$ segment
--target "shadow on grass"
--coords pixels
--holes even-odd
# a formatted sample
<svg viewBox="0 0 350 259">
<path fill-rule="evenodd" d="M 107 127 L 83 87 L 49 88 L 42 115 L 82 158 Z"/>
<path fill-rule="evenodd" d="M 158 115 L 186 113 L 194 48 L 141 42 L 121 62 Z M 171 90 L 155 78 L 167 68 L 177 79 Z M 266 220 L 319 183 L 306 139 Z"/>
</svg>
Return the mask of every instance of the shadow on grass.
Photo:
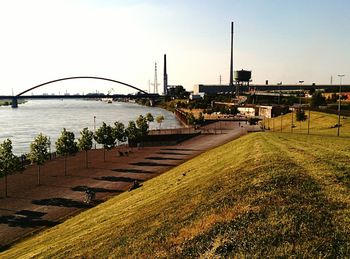
<svg viewBox="0 0 350 259">
<path fill-rule="evenodd" d="M 132 178 L 128 177 L 121 177 L 107 176 L 103 176 L 99 178 L 95 178 L 93 179 L 99 180 L 115 182 L 126 182 L 131 183 L 135 181 L 136 180 L 140 182 L 144 181 L 141 179 Z"/>
<path fill-rule="evenodd" d="M 346 232 L 340 228 L 336 228 L 332 214 L 336 213 L 340 209 L 345 209 L 345 204 L 331 202 L 324 193 L 320 184 L 306 173 L 304 168 L 293 162 L 285 161 L 284 166 L 269 174 L 266 179 L 258 184 L 247 181 L 244 187 L 235 191 L 236 198 L 249 197 L 250 203 L 255 209 L 236 216 L 233 220 L 225 222 L 219 222 L 213 225 L 206 231 L 185 242 L 179 254 L 171 255 L 180 258 L 189 256 L 196 257 L 204 253 L 208 247 L 212 247 L 219 237 L 224 236 L 231 237 L 219 244 L 214 252 L 216 257 L 230 258 L 237 254 L 244 254 L 249 257 L 278 257 L 280 251 L 285 248 L 285 243 L 297 248 L 283 251 L 289 256 L 317 258 L 321 257 L 338 258 L 347 258 L 347 246 L 349 239 Z M 226 206 L 226 204 L 215 201 L 211 206 L 215 207 Z M 212 188 L 212 193 L 207 194 L 211 196 L 219 191 L 223 192 L 221 188 Z M 242 174 L 243 179 L 251 178 L 251 174 Z"/>
<path fill-rule="evenodd" d="M 152 174 L 155 172 L 149 171 L 138 169 L 129 169 L 119 168 L 115 168 L 117 169 L 112 169 L 112 171 L 118 172 L 133 173 L 139 173 Z"/>
<path fill-rule="evenodd" d="M 171 152 L 157 152 L 157 154 L 173 155 L 179 155 L 183 156 L 190 155 L 190 154 L 183 153 Z"/>
<path fill-rule="evenodd" d="M 92 191 L 96 193 L 100 192 L 115 193 L 119 193 L 123 192 L 120 190 L 116 190 L 101 188 L 95 187 L 81 186 L 76 186 L 70 189 L 73 191 L 82 192 L 86 192 L 87 190 Z"/>
<path fill-rule="evenodd" d="M 192 149 L 180 148 L 161 148 L 161 150 L 177 151 L 200 151 L 198 150 Z"/>
<path fill-rule="evenodd" d="M 40 219 L 47 213 L 32 211 L 27 210 L 23 210 L 17 212 L 13 215 L 0 216 L 0 224 L 6 224 L 10 227 L 32 228 L 35 227 L 49 227 L 54 226 L 58 223 L 57 222 Z"/>
<path fill-rule="evenodd" d="M 82 202 L 70 199 L 62 198 L 48 198 L 50 199 L 34 200 L 31 202 L 36 205 L 56 206 L 60 207 L 77 208 L 90 208 L 94 206 Z"/>
<path fill-rule="evenodd" d="M 156 166 L 173 166 L 170 164 L 161 163 L 153 162 L 137 162 L 135 163 L 130 163 L 131 165 L 144 166 L 153 166 L 151 167 Z"/>
<path fill-rule="evenodd" d="M 177 158 L 163 157 L 148 157 L 144 159 L 153 160 L 172 160 L 181 161 L 184 159 Z"/>
</svg>

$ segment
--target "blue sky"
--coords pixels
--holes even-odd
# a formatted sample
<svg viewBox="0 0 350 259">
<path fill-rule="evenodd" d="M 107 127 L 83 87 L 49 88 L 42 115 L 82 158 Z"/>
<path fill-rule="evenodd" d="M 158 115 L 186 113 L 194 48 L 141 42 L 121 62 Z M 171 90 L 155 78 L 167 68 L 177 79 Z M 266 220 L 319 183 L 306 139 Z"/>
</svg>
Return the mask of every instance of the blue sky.
<svg viewBox="0 0 350 259">
<path fill-rule="evenodd" d="M 329 83 L 332 74 L 337 84 L 336 74 L 346 74 L 343 83 L 350 83 L 350 1 L 342 0 L 301 1 L 283 0 L 179 1 L 74 1 L 14 0 L 12 1 L 0 1 L 0 30 L 3 36 L 0 44 L 1 94 L 10 94 L 13 88 L 15 93 L 40 83 L 62 77 L 82 75 L 103 76 L 126 82 L 147 90 L 149 80 L 153 81 L 154 73 L 154 61 L 158 62 L 158 81 L 162 82 L 163 53 L 167 53 L 168 59 L 169 84 L 182 84 L 189 90 L 197 83 L 218 83 L 220 74 L 224 84 L 229 80 L 230 22 L 235 21 L 234 69 L 250 69 L 253 74 L 253 83 L 262 84 L 268 79 L 271 83 L 282 82 L 286 84 L 303 80 L 307 83 Z M 71 81 L 39 89 L 36 93 L 49 92 L 77 92 L 106 91 L 112 88 L 117 92 L 129 92 L 128 89 L 103 82 L 87 81 Z"/>
</svg>

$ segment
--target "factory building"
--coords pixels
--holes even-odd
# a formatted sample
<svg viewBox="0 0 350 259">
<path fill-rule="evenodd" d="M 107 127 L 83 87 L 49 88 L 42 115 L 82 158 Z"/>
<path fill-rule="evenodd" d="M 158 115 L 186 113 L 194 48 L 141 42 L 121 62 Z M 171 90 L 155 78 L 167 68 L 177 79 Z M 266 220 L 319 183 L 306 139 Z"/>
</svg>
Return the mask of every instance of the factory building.
<svg viewBox="0 0 350 259">
<path fill-rule="evenodd" d="M 193 94 L 198 95 L 201 93 L 207 94 L 211 94 L 228 93 L 232 93 L 232 92 L 234 89 L 235 88 L 228 85 L 209 85 L 197 84 L 199 85 L 194 85 L 193 90 Z"/>
</svg>

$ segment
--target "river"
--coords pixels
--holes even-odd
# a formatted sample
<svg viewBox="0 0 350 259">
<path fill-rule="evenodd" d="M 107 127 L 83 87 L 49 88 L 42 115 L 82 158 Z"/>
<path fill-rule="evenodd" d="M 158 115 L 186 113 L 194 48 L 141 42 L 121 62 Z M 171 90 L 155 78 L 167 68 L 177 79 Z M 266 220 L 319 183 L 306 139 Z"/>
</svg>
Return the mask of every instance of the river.
<svg viewBox="0 0 350 259">
<path fill-rule="evenodd" d="M 150 112 L 155 117 L 159 115 L 163 115 L 165 119 L 162 124 L 162 128 L 173 128 L 180 127 L 180 124 L 172 113 L 160 108 L 143 106 L 133 103 L 114 102 L 109 104 L 101 101 L 90 101 L 75 99 L 66 99 L 62 100 L 30 100 L 24 104 L 19 105 L 19 108 L 14 109 L 9 106 L 0 106 L 0 142 L 8 138 L 12 140 L 14 153 L 18 155 L 28 153 L 30 144 L 40 132 L 51 138 L 51 151 L 55 150 L 55 142 L 60 135 L 63 128 L 74 132 L 76 139 L 80 136 L 79 132 L 85 127 L 94 130 L 94 116 L 96 116 L 96 128 L 102 125 L 102 122 L 112 125 L 117 120 L 122 122 L 127 126 L 128 121 L 136 120 L 139 115 L 144 115 Z M 150 124 L 150 129 L 158 128 L 158 123 L 154 122 Z"/>
</svg>

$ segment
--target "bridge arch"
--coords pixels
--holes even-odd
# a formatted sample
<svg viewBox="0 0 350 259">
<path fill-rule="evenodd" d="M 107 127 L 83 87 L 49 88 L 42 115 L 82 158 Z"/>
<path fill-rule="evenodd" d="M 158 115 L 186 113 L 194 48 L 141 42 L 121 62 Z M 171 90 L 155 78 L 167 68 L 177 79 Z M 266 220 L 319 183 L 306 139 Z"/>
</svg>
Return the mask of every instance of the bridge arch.
<svg viewBox="0 0 350 259">
<path fill-rule="evenodd" d="M 148 95 L 149 94 L 145 91 L 141 89 L 126 83 L 119 81 L 107 78 L 102 77 L 88 76 L 77 76 L 73 77 L 67 77 L 54 80 L 43 83 L 30 88 L 16 95 L 16 97 L 18 97 L 30 91 L 43 86 L 46 85 L 61 81 L 76 79 L 94 79 L 107 81 L 117 83 L 123 85 Z"/>
</svg>

